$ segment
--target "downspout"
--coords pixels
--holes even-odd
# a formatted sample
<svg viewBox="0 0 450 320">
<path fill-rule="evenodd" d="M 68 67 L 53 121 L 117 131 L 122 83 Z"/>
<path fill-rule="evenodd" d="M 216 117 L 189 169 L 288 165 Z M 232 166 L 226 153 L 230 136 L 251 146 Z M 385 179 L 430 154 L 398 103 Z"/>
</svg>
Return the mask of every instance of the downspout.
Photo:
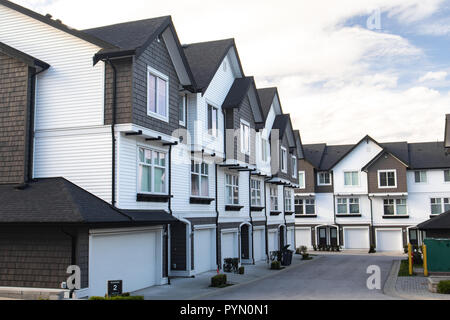
<svg viewBox="0 0 450 320">
<path fill-rule="evenodd" d="M 253 265 L 255 265 L 254 250 L 254 228 L 252 215 L 251 210 L 251 172 L 253 171 L 248 171 L 249 177 L 249 216 L 251 225 L 252 247 L 252 255 Z"/>
<path fill-rule="evenodd" d="M 373 201 L 369 194 L 368 197 L 368 198 L 370 202 L 370 209 L 371 219 L 370 236 L 370 240 L 371 246 L 375 247 L 374 238 L 375 238 L 374 235 L 373 218 Z"/>
<path fill-rule="evenodd" d="M 217 271 L 221 270 L 221 266 L 219 254 L 219 220 L 218 199 L 218 182 L 217 178 L 218 170 L 218 165 L 219 164 L 215 163 L 215 203 L 216 217 L 215 221 L 216 225 L 216 257 Z"/>
<path fill-rule="evenodd" d="M 269 263 L 270 259 L 269 257 L 268 246 L 268 224 L 267 205 L 267 201 L 266 184 L 267 184 L 265 180 L 264 181 L 264 202 L 265 220 L 265 250 L 267 262 Z"/>
<path fill-rule="evenodd" d="M 71 245 L 71 264 L 72 266 L 77 265 L 77 257 L 76 259 L 77 253 L 77 236 L 75 235 L 70 234 L 70 233 L 65 231 L 64 228 L 61 228 L 62 233 L 63 233 L 69 237 L 70 237 Z M 69 293 L 69 298 L 71 299 L 73 298 L 73 294 L 75 290 L 76 289 L 71 289 Z"/>
<path fill-rule="evenodd" d="M 115 183 L 116 185 L 116 175 L 115 173 L 116 159 L 115 155 L 116 151 L 116 146 L 115 129 L 116 119 L 117 97 L 117 70 L 113 63 L 108 59 L 106 59 L 106 63 L 112 67 L 113 73 L 113 80 L 112 113 L 111 133 L 112 137 L 112 174 L 111 172 L 112 177 L 111 192 L 112 192 L 111 197 L 111 203 L 113 207 L 116 207 L 116 197 L 115 192 L 116 188 Z"/>
</svg>

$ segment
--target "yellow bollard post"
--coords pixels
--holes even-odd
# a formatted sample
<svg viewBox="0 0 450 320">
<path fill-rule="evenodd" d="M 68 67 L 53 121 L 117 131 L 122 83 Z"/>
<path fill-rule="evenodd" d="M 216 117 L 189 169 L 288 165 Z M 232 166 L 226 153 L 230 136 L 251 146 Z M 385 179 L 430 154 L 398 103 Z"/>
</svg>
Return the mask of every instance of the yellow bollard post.
<svg viewBox="0 0 450 320">
<path fill-rule="evenodd" d="M 422 250 L 423 256 L 423 260 L 424 276 L 427 277 L 428 277 L 428 273 L 427 260 L 427 246 L 424 244 L 423 243 Z"/>
<path fill-rule="evenodd" d="M 412 256 L 412 246 L 409 242 L 408 244 L 408 254 L 409 270 L 409 275 L 411 276 L 413 275 L 413 271 Z"/>
</svg>

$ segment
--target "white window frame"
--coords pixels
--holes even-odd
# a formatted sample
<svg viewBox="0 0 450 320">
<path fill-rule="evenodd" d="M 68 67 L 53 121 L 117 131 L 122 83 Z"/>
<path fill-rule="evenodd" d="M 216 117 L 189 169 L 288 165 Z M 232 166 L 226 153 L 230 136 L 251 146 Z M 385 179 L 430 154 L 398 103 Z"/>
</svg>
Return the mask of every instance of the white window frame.
<svg viewBox="0 0 450 320">
<path fill-rule="evenodd" d="M 360 175 L 358 170 L 345 170 L 344 173 L 344 186 L 347 187 L 356 187 L 360 186 Z M 353 184 L 353 179 L 351 179 L 351 184 L 346 184 L 345 181 L 345 175 L 347 174 L 351 174 L 353 175 L 355 172 L 357 176 L 357 184 Z M 352 178 L 354 177 L 350 177 Z"/>
<path fill-rule="evenodd" d="M 261 181 L 256 179 L 251 179 L 251 206 L 257 206 L 257 207 L 262 205 L 262 194 Z M 258 195 L 259 193 L 259 197 Z"/>
<path fill-rule="evenodd" d="M 397 188 L 397 170 L 393 169 L 388 169 L 390 170 L 379 170 L 377 171 L 378 183 L 378 188 L 381 189 L 390 189 Z M 381 173 L 385 173 L 387 174 L 391 172 L 394 172 L 395 185 L 393 186 L 381 186 L 380 181 L 381 183 L 380 175 Z M 386 178 L 386 182 L 388 182 L 387 176 Z"/>
<path fill-rule="evenodd" d="M 182 104 L 182 108 L 183 120 L 180 119 L 179 122 L 180 125 L 186 127 L 187 119 L 186 120 L 187 116 L 186 110 L 187 102 L 187 94 L 186 96 L 185 94 L 180 96 Z"/>
<path fill-rule="evenodd" d="M 251 144 L 251 140 L 250 125 L 249 123 L 242 119 L 240 121 L 240 133 L 241 149 L 241 153 L 245 154 L 246 155 L 250 155 Z M 247 129 L 248 136 L 246 138 L 244 135 L 245 131 L 245 127 L 247 127 L 248 131 Z M 247 141 L 247 151 L 245 148 L 245 138 Z"/>
<path fill-rule="evenodd" d="M 447 211 L 449 211 L 445 209 L 446 204 L 448 206 L 450 206 L 450 197 L 430 197 L 430 207 L 431 215 L 436 216 L 437 216 Z M 432 206 L 434 205 L 438 205 L 437 203 L 433 204 L 431 200 L 435 200 L 436 199 L 440 200 L 441 212 L 437 214 L 434 214 L 432 211 Z"/>
<path fill-rule="evenodd" d="M 226 205 L 239 205 L 239 177 L 238 175 L 228 174 L 229 173 L 225 174 L 225 201 Z M 228 191 L 227 193 L 228 188 L 231 188 L 231 199 L 228 198 Z M 234 198 L 234 193 L 236 187 L 237 189 L 237 199 Z M 228 181 L 227 177 L 230 177 L 231 183 L 230 185 Z M 233 200 L 237 200 L 236 202 Z"/>
<path fill-rule="evenodd" d="M 445 179 L 445 175 L 447 171 L 448 172 L 450 177 L 450 169 L 445 169 L 444 171 L 443 169 L 444 177 L 444 183 L 450 183 L 450 180 L 446 181 Z"/>
<path fill-rule="evenodd" d="M 270 200 L 270 210 L 275 212 L 279 211 L 278 194 L 278 187 L 276 186 L 272 186 L 269 188 Z"/>
<path fill-rule="evenodd" d="M 408 216 L 408 206 L 407 199 L 401 198 L 386 198 L 388 199 L 383 199 L 383 216 L 399 216 L 403 217 Z M 405 200 L 406 212 L 405 214 L 399 214 L 398 212 L 398 208 L 399 204 L 396 202 L 400 200 Z M 385 207 L 388 205 L 393 205 L 394 211 L 393 215 L 386 214 L 385 211 Z M 393 202 L 393 204 L 389 204 L 389 202 L 386 206 L 385 201 L 389 201 L 387 200 L 392 200 Z"/>
<path fill-rule="evenodd" d="M 293 178 L 297 178 L 297 160 L 296 156 L 292 156 L 291 159 L 291 163 L 293 163 L 293 165 L 291 169 L 292 169 L 292 176 Z"/>
<path fill-rule="evenodd" d="M 168 76 L 149 66 L 147 66 L 147 115 L 158 119 L 169 123 L 169 90 L 170 84 Z M 149 88 L 150 80 L 150 76 L 157 77 L 166 82 L 166 104 L 165 109 L 166 117 L 158 113 L 159 108 L 157 96 L 158 96 L 158 91 L 157 86 L 155 81 L 155 103 L 156 113 L 150 110 Z"/>
<path fill-rule="evenodd" d="M 158 149 L 150 148 L 146 146 L 140 146 L 139 144 L 137 151 L 137 176 L 136 174 L 137 179 L 136 184 L 137 182 L 137 194 L 162 195 L 168 195 L 168 155 L 167 151 L 165 151 Z M 146 166 L 151 168 L 151 192 L 141 190 L 141 186 L 139 174 L 139 166 Z M 160 168 L 164 168 L 165 178 L 165 188 L 164 192 L 155 192 L 152 190 L 155 190 L 154 183 L 155 176 L 154 171 L 155 167 Z M 139 158 L 139 153 L 140 149 L 146 150 L 152 152 L 152 164 L 142 163 Z M 155 158 L 154 153 L 159 153 L 165 155 L 165 167 L 160 166 L 153 163 Z"/>
<path fill-rule="evenodd" d="M 215 105 L 210 102 L 207 101 L 206 106 L 206 128 L 207 132 L 210 137 L 217 138 L 219 135 L 219 108 Z M 209 109 L 210 107 L 216 111 L 216 128 L 213 128 L 211 122 L 211 129 L 208 127 L 210 126 L 209 119 Z M 212 121 L 212 116 L 211 119 Z"/>
<path fill-rule="evenodd" d="M 294 200 L 294 211 L 295 210 L 295 206 L 301 206 L 302 208 L 303 213 L 296 213 L 297 215 L 306 216 L 315 216 L 316 214 L 316 209 L 315 198 L 298 198 Z M 314 210 L 313 209 L 313 213 L 307 213 L 307 209 L 306 211 L 307 206 L 313 206 Z M 295 203 L 296 201 L 300 201 L 302 202 L 300 204 L 296 203 L 298 204 Z"/>
<path fill-rule="evenodd" d="M 414 183 L 417 184 L 426 184 L 428 181 L 428 175 L 426 170 L 418 170 L 414 171 Z M 416 176 L 417 172 L 419 174 L 419 178 L 422 178 L 422 173 L 424 173 L 425 180 L 423 181 L 416 181 Z"/>
<path fill-rule="evenodd" d="M 209 179 L 209 165 L 208 163 L 191 160 L 190 177 L 190 196 L 192 197 L 201 198 L 205 198 L 209 197 L 209 186 L 210 188 Z M 193 175 L 197 176 L 199 189 L 199 194 L 195 196 L 192 192 L 192 177 Z M 204 177 L 208 178 L 207 179 L 208 185 L 207 192 L 206 196 L 201 193 L 202 187 L 201 182 Z M 204 164 L 207 168 L 208 173 L 206 174 L 202 173 L 202 167 Z M 194 165 L 194 171 L 195 169 L 195 165 L 199 165 L 199 172 L 192 171 L 192 165 Z"/>
<path fill-rule="evenodd" d="M 288 155 L 287 150 L 285 147 L 281 147 L 281 153 L 280 158 L 281 166 L 281 170 L 283 173 L 287 173 L 287 159 Z"/>
<path fill-rule="evenodd" d="M 359 198 L 355 197 L 338 197 L 336 201 L 336 213 L 339 215 L 360 215 L 361 213 L 361 203 Z M 350 207 L 356 204 L 358 205 L 358 212 L 351 212 Z M 345 205 L 346 207 L 346 212 L 339 212 L 339 206 L 341 205 Z M 340 200 L 345 200 L 345 203 L 339 203 Z M 356 202 L 352 202 L 352 200 L 356 200 Z"/>
<path fill-rule="evenodd" d="M 322 171 L 317 173 L 317 182 L 318 186 L 331 186 L 332 184 L 332 182 L 331 173 L 326 171 Z M 321 183 L 320 180 L 320 175 L 323 174 L 328 174 L 329 178 L 329 183 Z"/>
<path fill-rule="evenodd" d="M 268 140 L 264 138 L 261 138 L 261 158 L 263 163 L 268 163 L 270 158 L 269 156 L 269 152 L 270 148 Z"/>
<path fill-rule="evenodd" d="M 292 190 L 288 189 L 285 189 L 284 192 L 285 201 L 284 206 L 284 211 L 287 212 L 293 212 L 292 205 Z"/>
<path fill-rule="evenodd" d="M 298 171 L 298 175 L 299 189 L 305 189 L 306 187 L 306 172 L 304 171 Z M 301 185 L 300 182 L 300 176 L 303 176 L 303 182 Z"/>
</svg>

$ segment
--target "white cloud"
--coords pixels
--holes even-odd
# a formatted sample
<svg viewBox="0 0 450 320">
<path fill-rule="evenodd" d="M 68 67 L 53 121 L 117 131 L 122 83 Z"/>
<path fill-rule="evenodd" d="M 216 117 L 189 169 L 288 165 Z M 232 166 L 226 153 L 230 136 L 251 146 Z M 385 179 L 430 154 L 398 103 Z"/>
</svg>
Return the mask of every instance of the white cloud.
<svg viewBox="0 0 450 320">
<path fill-rule="evenodd" d="M 423 76 L 419 79 L 419 82 L 433 81 L 441 81 L 446 79 L 448 75 L 449 74 L 445 71 L 441 71 L 435 72 L 429 71 L 431 72 L 428 72 Z"/>
</svg>

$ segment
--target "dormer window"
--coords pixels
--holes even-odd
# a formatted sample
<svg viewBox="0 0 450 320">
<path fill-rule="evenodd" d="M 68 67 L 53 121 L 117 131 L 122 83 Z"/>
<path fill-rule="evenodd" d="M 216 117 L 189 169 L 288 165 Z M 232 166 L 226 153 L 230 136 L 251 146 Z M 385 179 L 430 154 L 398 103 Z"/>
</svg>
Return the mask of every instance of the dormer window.
<svg viewBox="0 0 450 320">
<path fill-rule="evenodd" d="M 169 78 L 165 75 L 154 69 L 148 66 L 147 79 L 147 112 L 148 116 L 154 117 L 164 121 L 168 122 L 169 116 Z"/>
<path fill-rule="evenodd" d="M 318 178 L 317 178 L 319 187 L 320 186 L 330 186 L 331 184 L 331 174 L 328 172 L 319 172 L 318 174 Z"/>
<path fill-rule="evenodd" d="M 187 96 L 185 95 L 181 95 L 179 101 L 179 124 L 182 126 L 186 126 L 186 114 Z"/>
<path fill-rule="evenodd" d="M 397 186 L 397 181 L 396 170 L 379 170 L 378 173 L 378 187 L 381 188 L 396 188 Z"/>
<path fill-rule="evenodd" d="M 281 164 L 281 170 L 283 173 L 287 173 L 287 149 L 283 147 L 281 147 L 281 160 L 280 158 Z"/>
<path fill-rule="evenodd" d="M 246 122 L 243 120 L 241 120 L 240 128 L 241 144 L 241 152 L 244 154 L 249 155 L 250 153 L 250 125 Z"/>
<path fill-rule="evenodd" d="M 426 183 L 427 181 L 427 172 L 425 171 L 416 171 L 414 172 L 415 176 L 415 183 Z"/>
<path fill-rule="evenodd" d="M 297 158 L 294 156 L 292 156 L 291 159 L 292 163 L 291 167 L 292 171 L 292 176 L 293 178 L 297 178 Z"/>
<path fill-rule="evenodd" d="M 218 136 L 218 110 L 217 108 L 213 106 L 208 104 L 208 132 L 211 136 L 216 137 Z"/>
</svg>

